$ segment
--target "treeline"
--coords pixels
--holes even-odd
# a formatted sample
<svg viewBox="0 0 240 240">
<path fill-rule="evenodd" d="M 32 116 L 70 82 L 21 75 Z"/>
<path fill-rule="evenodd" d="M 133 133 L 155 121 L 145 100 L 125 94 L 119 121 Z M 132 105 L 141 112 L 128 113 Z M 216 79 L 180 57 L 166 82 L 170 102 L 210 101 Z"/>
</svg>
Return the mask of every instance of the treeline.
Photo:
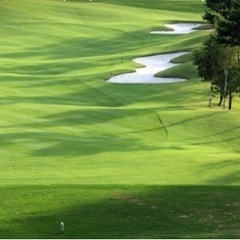
<svg viewBox="0 0 240 240">
<path fill-rule="evenodd" d="M 203 44 L 200 48 L 196 49 L 193 53 L 193 59 L 194 63 L 197 67 L 198 73 L 204 82 L 211 82 L 211 95 L 209 101 L 209 106 L 211 106 L 212 99 L 216 92 L 219 92 L 220 97 L 218 105 L 226 109 L 227 101 L 228 99 L 228 109 L 230 110 L 232 106 L 233 97 L 240 92 L 240 0 L 206 0 L 205 4 L 208 10 L 206 10 L 203 16 L 204 20 L 211 24 L 214 30 L 207 40 Z"/>
</svg>

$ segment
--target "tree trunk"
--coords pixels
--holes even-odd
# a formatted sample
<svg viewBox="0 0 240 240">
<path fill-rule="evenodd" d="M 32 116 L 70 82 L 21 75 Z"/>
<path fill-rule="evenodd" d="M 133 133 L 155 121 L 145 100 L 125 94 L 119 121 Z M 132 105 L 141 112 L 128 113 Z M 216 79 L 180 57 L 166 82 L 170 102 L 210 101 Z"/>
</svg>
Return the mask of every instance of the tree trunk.
<svg viewBox="0 0 240 240">
<path fill-rule="evenodd" d="M 228 70 L 226 70 L 228 69 L 224 70 L 225 75 L 224 90 L 223 105 L 223 109 L 225 109 L 226 105 L 227 90 L 228 86 Z"/>
<path fill-rule="evenodd" d="M 223 99 L 224 91 L 223 87 L 220 87 L 220 96 L 218 106 L 221 106 Z"/>
<path fill-rule="evenodd" d="M 211 85 L 211 89 L 210 87 L 211 91 L 209 101 L 209 107 L 211 107 L 211 103 L 214 96 L 213 89 L 213 85 Z"/>
<path fill-rule="evenodd" d="M 221 92 L 219 101 L 218 105 L 219 107 L 222 103 L 223 97 L 223 94 Z"/>
<path fill-rule="evenodd" d="M 231 110 L 232 106 L 232 100 L 233 98 L 232 93 L 233 92 L 229 91 L 229 103 L 228 110 Z"/>
</svg>

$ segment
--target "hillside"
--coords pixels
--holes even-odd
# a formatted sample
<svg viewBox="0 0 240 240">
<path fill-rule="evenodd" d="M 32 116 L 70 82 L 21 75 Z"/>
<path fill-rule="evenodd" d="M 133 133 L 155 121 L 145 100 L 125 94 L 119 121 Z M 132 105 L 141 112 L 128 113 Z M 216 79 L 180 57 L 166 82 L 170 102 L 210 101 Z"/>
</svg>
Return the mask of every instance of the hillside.
<svg viewBox="0 0 240 240">
<path fill-rule="evenodd" d="M 48 0 L 35 1 L 31 0 L 0 0 L 0 78 L 1 84 L 0 107 L 0 144 L 1 148 L 0 175 L 0 193 L 3 206 L 0 210 L 0 238 L 206 238 L 239 237 L 238 213 L 235 208 L 239 205 L 239 174 L 240 100 L 235 96 L 232 112 L 217 107 L 218 95 L 214 100 L 214 106 L 208 109 L 209 85 L 200 81 L 189 57 L 183 60 L 184 64 L 170 70 L 170 74 L 187 78 L 186 82 L 167 84 L 113 84 L 105 82 L 112 75 L 133 71 L 138 65 L 132 62 L 133 58 L 161 53 L 190 51 L 201 44 L 208 35 L 210 30 L 203 30 L 185 35 L 152 35 L 149 31 L 163 29 L 165 23 L 180 22 L 200 22 L 204 9 L 202 1 L 188 0 L 183 1 L 133 0 L 76 0 L 72 1 Z M 63 235 L 58 234 L 60 221 L 66 222 L 66 231 Z"/>
</svg>

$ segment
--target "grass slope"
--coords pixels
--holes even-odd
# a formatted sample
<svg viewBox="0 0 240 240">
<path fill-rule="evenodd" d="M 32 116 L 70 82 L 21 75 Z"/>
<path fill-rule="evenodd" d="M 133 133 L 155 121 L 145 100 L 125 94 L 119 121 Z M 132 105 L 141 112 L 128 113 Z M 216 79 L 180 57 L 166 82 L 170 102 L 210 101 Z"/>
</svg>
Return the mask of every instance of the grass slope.
<svg viewBox="0 0 240 240">
<path fill-rule="evenodd" d="M 0 211 L 0 238 L 199 238 L 239 237 L 239 182 L 239 138 L 240 134 L 239 99 L 235 97 L 233 112 L 224 111 L 216 107 L 207 108 L 209 86 L 200 82 L 188 56 L 178 60 L 186 62 L 165 74 L 188 77 L 188 81 L 183 83 L 156 85 L 128 85 L 110 84 L 105 82 L 111 75 L 133 70 L 138 65 L 131 61 L 135 57 L 165 52 L 192 50 L 202 42 L 210 32 L 203 30 L 188 35 L 162 36 L 149 34 L 150 30 L 163 28 L 165 22 L 188 21 L 200 21 L 203 8 L 201 1 L 130 1 L 119 0 L 73 1 L 43 0 L 38 2 L 31 0 L 0 0 L 0 77 L 1 85 L 0 108 L 0 154 L 0 193 L 3 206 Z M 58 234 L 60 221 L 66 222 L 66 231 L 63 235 Z"/>
</svg>

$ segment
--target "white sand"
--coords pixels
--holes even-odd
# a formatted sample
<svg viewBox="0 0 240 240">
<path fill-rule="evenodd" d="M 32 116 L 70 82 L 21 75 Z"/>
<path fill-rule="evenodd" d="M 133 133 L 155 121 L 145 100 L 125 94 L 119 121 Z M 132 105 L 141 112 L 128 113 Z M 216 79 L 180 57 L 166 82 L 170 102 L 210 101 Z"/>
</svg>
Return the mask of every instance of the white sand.
<svg viewBox="0 0 240 240">
<path fill-rule="evenodd" d="M 136 69 L 136 71 L 132 73 L 128 73 L 115 76 L 111 77 L 107 82 L 113 83 L 130 84 L 154 84 L 165 83 L 182 82 L 187 79 L 173 78 L 162 78 L 154 77 L 155 74 L 159 72 L 167 69 L 177 65 L 170 62 L 173 59 L 182 55 L 186 54 L 188 52 L 177 52 L 179 53 L 163 54 L 145 57 L 137 58 L 132 60 L 143 65 L 145 67 Z M 198 30 L 195 29 L 203 24 L 189 23 L 179 23 L 177 24 L 167 24 L 166 26 L 172 29 L 172 31 L 156 31 L 150 32 L 153 34 L 187 34 Z"/>
<path fill-rule="evenodd" d="M 155 74 L 159 72 L 174 66 L 179 65 L 169 62 L 173 59 L 182 55 L 186 54 L 188 52 L 177 52 L 179 53 L 163 54 L 145 57 L 137 58 L 133 60 L 135 62 L 144 65 L 144 67 L 136 69 L 136 72 L 123 74 L 111 77 L 107 82 L 114 83 L 122 83 L 129 84 L 138 83 L 152 84 L 165 83 L 180 82 L 185 81 L 185 79 L 175 78 L 164 78 L 154 77 Z"/>
<path fill-rule="evenodd" d="M 180 23 L 176 24 L 166 24 L 165 26 L 171 29 L 172 30 L 166 31 L 153 31 L 149 33 L 156 34 L 186 34 L 191 33 L 198 30 L 194 28 L 197 28 L 203 25 L 202 24 L 190 23 Z"/>
</svg>

